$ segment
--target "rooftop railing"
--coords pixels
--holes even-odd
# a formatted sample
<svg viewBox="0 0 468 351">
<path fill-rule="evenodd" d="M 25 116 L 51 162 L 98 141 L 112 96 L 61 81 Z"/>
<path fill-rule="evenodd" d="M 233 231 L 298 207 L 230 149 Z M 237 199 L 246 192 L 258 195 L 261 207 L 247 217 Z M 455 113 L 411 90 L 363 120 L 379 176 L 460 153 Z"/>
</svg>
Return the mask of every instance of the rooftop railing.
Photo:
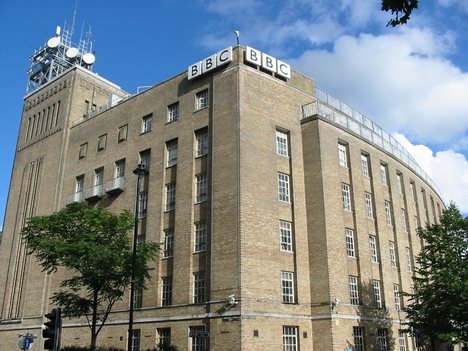
<svg viewBox="0 0 468 351">
<path fill-rule="evenodd" d="M 375 123 L 351 107 L 316 86 L 315 95 L 318 101 L 302 106 L 302 118 L 310 117 L 314 115 L 318 115 L 358 135 L 364 139 L 391 154 L 411 169 L 429 184 L 441 197 L 440 192 L 435 184 L 432 180 L 403 146 L 392 136 Z"/>
</svg>

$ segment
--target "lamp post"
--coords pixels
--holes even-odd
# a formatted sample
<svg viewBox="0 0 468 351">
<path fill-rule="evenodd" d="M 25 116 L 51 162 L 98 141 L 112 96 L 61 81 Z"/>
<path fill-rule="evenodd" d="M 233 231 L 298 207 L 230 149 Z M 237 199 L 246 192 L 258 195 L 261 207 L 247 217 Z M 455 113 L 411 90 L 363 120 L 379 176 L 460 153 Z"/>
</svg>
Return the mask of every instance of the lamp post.
<svg viewBox="0 0 468 351">
<path fill-rule="evenodd" d="M 148 170 L 145 167 L 141 162 L 133 172 L 137 176 L 136 183 L 135 208 L 135 218 L 134 229 L 133 244 L 131 266 L 131 275 L 130 296 L 129 317 L 128 340 L 127 351 L 132 351 L 133 331 L 133 318 L 134 306 L 135 284 L 135 270 L 137 250 L 138 235 L 139 213 L 140 212 L 139 205 L 140 201 L 139 200 L 141 181 L 143 177 L 149 174 Z"/>
</svg>

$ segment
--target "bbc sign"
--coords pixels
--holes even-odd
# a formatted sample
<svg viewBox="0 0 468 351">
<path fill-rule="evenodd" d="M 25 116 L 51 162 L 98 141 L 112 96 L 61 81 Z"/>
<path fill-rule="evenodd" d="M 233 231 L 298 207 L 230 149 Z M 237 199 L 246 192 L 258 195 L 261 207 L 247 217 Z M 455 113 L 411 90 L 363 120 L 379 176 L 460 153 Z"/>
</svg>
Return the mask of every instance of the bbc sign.
<svg viewBox="0 0 468 351">
<path fill-rule="evenodd" d="M 250 63 L 263 68 L 264 69 L 277 74 L 278 75 L 288 79 L 291 78 L 291 70 L 290 65 L 267 54 L 261 52 L 248 46 L 247 45 L 245 53 L 245 60 Z"/>
<path fill-rule="evenodd" d="M 232 61 L 232 46 L 220 51 L 219 52 L 208 57 L 203 60 L 189 66 L 188 71 L 188 80 L 195 78 L 212 70 L 223 65 L 227 64 Z"/>
</svg>

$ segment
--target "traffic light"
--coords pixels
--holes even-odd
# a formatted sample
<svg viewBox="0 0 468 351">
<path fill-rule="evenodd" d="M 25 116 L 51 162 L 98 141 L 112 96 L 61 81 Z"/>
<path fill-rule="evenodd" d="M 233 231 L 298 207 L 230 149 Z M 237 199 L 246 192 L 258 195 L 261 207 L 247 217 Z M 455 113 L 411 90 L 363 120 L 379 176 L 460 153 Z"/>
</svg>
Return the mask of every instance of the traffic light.
<svg viewBox="0 0 468 351">
<path fill-rule="evenodd" d="M 61 318 L 61 308 L 54 308 L 51 312 L 44 315 L 49 321 L 44 323 L 45 327 L 42 332 L 42 336 L 44 337 L 44 349 L 49 350 L 55 351 L 59 350 L 60 346 L 61 326 L 62 323 Z"/>
</svg>

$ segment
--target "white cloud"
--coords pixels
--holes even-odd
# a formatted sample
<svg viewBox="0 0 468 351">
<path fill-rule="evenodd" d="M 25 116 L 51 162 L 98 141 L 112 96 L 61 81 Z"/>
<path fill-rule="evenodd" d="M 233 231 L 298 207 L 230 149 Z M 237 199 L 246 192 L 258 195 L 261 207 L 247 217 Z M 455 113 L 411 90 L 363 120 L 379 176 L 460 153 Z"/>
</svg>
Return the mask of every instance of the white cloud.
<svg viewBox="0 0 468 351">
<path fill-rule="evenodd" d="M 318 50 L 310 50 L 305 52 L 297 59 L 289 61 L 296 69 L 311 76 L 318 85 L 362 112 L 390 131 L 401 131 L 415 139 L 423 142 L 450 145 L 459 139 L 465 138 L 468 133 L 468 75 L 442 56 L 451 50 L 451 36 L 440 36 L 428 29 L 405 29 L 395 34 L 378 36 L 369 34 L 362 34 L 358 37 L 342 36 L 335 43 L 332 51 Z"/>
<path fill-rule="evenodd" d="M 397 132 L 394 136 L 410 153 L 436 184 L 442 195 L 447 205 L 450 201 L 454 201 L 463 213 L 468 213 L 468 163 L 466 157 L 462 154 L 450 150 L 438 151 L 434 153 L 429 147 L 420 144 L 416 145 L 412 144 L 403 134 Z"/>
</svg>

